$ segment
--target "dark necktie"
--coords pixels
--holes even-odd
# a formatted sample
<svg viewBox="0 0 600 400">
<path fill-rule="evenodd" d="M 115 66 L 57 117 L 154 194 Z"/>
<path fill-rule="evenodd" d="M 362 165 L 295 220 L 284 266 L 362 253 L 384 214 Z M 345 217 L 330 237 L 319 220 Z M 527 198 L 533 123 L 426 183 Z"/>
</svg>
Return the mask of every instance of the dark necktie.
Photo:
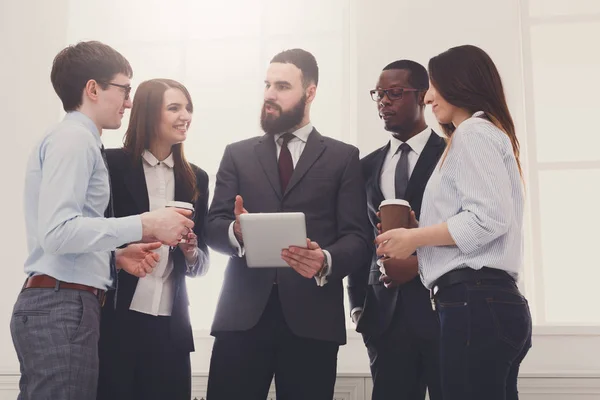
<svg viewBox="0 0 600 400">
<path fill-rule="evenodd" d="M 296 136 L 291 133 L 287 133 L 282 135 L 283 141 L 281 145 L 281 148 L 278 161 L 280 184 L 281 184 L 282 194 L 285 193 L 287 187 L 291 178 L 294 169 L 292 157 L 288 147 L 288 143 Z"/>
<path fill-rule="evenodd" d="M 406 143 L 402 143 L 399 147 L 398 151 L 402 152 L 401 153 L 399 160 L 396 166 L 395 175 L 395 198 L 404 200 L 409 179 L 409 169 L 408 156 L 411 150 L 411 146 Z"/>
<path fill-rule="evenodd" d="M 107 161 L 105 149 L 103 145 L 101 148 L 101 153 L 103 160 L 108 172 L 109 186 L 110 193 L 109 202 L 107 208 L 105 212 L 105 217 L 110 218 L 114 217 L 114 210 L 112 188 L 110 177 L 109 166 Z M 112 289 L 115 289 L 114 302 L 114 306 L 116 307 L 117 296 L 118 280 L 118 275 L 116 267 L 116 255 L 114 249 L 110 255 L 110 275 L 112 283 Z"/>
</svg>

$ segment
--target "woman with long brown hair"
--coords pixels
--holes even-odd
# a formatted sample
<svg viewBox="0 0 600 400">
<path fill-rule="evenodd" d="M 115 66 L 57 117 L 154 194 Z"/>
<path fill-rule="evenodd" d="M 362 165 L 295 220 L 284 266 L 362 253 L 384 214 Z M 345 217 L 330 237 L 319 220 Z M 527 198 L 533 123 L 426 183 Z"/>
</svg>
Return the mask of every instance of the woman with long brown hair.
<svg viewBox="0 0 600 400">
<path fill-rule="evenodd" d="M 452 48 L 429 61 L 430 87 L 425 98 L 449 139 L 447 149 L 431 177 L 424 194 L 420 223 L 413 219 L 413 229 L 390 230 L 377 237 L 378 255 L 404 259 L 417 250 L 422 281 L 432 292 L 432 307 L 437 310 L 441 329 L 440 355 L 443 395 L 445 400 L 518 400 L 517 379 L 520 364 L 531 346 L 531 318 L 528 304 L 516 285 L 522 267 L 524 190 L 519 155 L 519 145 L 512 118 L 508 109 L 500 76 L 491 58 L 479 47 L 467 45 Z"/>
<path fill-rule="evenodd" d="M 142 278 L 120 272 L 117 290 L 112 292 L 102 310 L 99 352 L 100 362 L 100 374 L 98 388 L 98 399 L 122 400 L 141 399 L 191 399 L 190 353 L 194 348 L 188 309 L 188 299 L 185 278 L 204 275 L 208 268 L 208 252 L 205 240 L 205 221 L 208 199 L 208 176 L 204 171 L 186 160 L 182 148 L 192 119 L 193 105 L 189 92 L 181 83 L 167 79 L 154 79 L 141 83 L 136 92 L 128 128 L 125 135 L 123 148 L 107 150 L 107 159 L 110 173 L 115 217 L 139 214 L 164 207 L 171 201 L 191 203 L 194 207 L 194 230 L 189 232 L 176 247 L 163 246 L 158 250 L 160 257 L 158 264 L 151 273 Z"/>
</svg>

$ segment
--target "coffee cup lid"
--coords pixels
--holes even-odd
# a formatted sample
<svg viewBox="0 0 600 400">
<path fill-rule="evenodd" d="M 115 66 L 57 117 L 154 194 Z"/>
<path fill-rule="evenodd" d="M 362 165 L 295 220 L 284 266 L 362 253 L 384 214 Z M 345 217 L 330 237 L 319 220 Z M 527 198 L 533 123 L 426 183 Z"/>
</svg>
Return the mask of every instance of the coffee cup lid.
<svg viewBox="0 0 600 400">
<path fill-rule="evenodd" d="M 165 207 L 172 207 L 185 209 L 194 211 L 193 210 L 195 209 L 191 203 L 179 201 L 171 201 L 167 203 Z"/>
<path fill-rule="evenodd" d="M 411 207 L 408 201 L 401 199 L 389 199 L 381 202 L 379 209 L 381 209 L 381 207 L 389 205 L 397 205 L 406 206 L 410 208 L 412 208 Z"/>
</svg>

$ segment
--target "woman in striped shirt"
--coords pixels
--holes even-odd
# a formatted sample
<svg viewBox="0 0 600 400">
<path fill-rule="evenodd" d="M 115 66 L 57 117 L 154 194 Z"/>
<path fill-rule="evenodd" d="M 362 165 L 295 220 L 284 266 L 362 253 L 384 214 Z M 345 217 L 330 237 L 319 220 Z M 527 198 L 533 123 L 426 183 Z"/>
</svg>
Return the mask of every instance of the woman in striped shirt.
<svg viewBox="0 0 600 400">
<path fill-rule="evenodd" d="M 443 392 L 445 400 L 518 400 L 517 377 L 520 364 L 531 346 L 531 318 L 527 302 L 517 287 L 522 261 L 523 185 L 518 143 L 512 118 L 508 109 L 500 76 L 491 58 L 482 50 L 474 46 L 467 45 L 452 48 L 429 61 L 430 87 L 425 98 L 449 139 L 447 149 L 431 177 L 424 194 L 420 223 L 413 229 L 397 229 L 388 231 L 377 237 L 378 255 L 403 259 L 417 251 L 422 282 L 432 291 L 432 307 L 438 311 L 441 330 L 440 354 Z"/>
</svg>

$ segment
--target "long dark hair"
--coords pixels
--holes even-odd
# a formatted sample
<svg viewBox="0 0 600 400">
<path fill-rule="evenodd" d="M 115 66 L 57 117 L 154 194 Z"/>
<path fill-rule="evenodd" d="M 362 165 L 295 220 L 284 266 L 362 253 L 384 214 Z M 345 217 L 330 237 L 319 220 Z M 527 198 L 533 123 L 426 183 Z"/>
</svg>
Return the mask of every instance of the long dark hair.
<svg viewBox="0 0 600 400">
<path fill-rule="evenodd" d="M 168 79 L 152 79 L 141 83 L 136 91 L 128 127 L 124 137 L 124 150 L 130 154 L 133 163 L 139 163 L 144 151 L 150 148 L 151 140 L 159 135 L 157 131 L 162 113 L 163 99 L 164 93 L 171 88 L 180 90 L 186 97 L 192 113 L 193 109 L 191 97 L 187 89 L 179 82 Z M 183 186 L 183 191 L 194 203 L 199 194 L 197 188 L 195 174 L 190 164 L 186 159 L 183 150 L 183 143 L 179 143 L 171 147 L 174 161 L 174 172 L 177 179 Z"/>
<path fill-rule="evenodd" d="M 454 47 L 430 59 L 428 67 L 431 83 L 442 97 L 453 106 L 467 110 L 471 114 L 479 111 L 483 111 L 487 119 L 504 132 L 510 139 L 520 174 L 523 175 L 520 160 L 520 146 L 515 131 L 514 123 L 508 108 L 500 75 L 493 61 L 485 51 L 473 45 L 464 45 L 462 46 Z M 443 132 L 449 137 L 448 149 L 452 141 L 452 135 L 456 128 L 451 122 L 447 124 L 441 124 Z"/>
</svg>

